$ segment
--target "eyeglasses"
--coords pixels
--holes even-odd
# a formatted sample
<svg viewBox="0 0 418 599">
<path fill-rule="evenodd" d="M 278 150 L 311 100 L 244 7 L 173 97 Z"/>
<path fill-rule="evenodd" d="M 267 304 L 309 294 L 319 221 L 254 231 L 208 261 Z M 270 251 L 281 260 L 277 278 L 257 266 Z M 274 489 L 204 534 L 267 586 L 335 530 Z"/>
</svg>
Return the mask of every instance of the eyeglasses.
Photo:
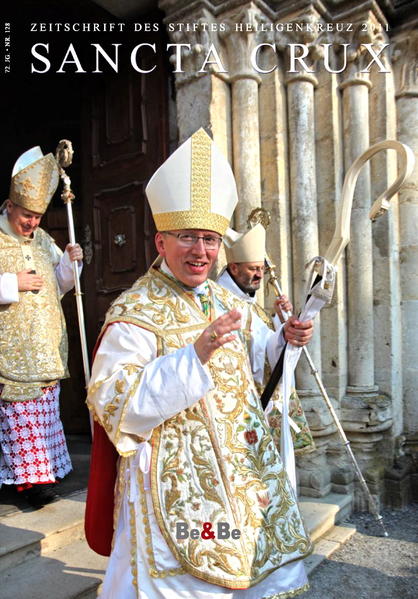
<svg viewBox="0 0 418 599">
<path fill-rule="evenodd" d="M 219 247 L 222 241 L 222 237 L 210 235 L 206 235 L 200 236 L 187 233 L 172 233 L 166 230 L 164 233 L 173 237 L 177 238 L 180 245 L 184 247 L 193 247 L 201 238 L 203 241 L 203 243 L 206 249 L 213 250 Z"/>
</svg>

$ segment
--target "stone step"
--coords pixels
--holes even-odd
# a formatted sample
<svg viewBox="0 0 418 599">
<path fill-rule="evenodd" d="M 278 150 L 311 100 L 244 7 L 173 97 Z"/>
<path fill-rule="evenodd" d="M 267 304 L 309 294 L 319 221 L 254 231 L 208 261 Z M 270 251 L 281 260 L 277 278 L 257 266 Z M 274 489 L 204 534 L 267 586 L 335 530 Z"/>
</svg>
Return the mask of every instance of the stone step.
<svg viewBox="0 0 418 599">
<path fill-rule="evenodd" d="M 96 587 L 86 591 L 87 592 L 70 599 L 97 599 L 97 598 L 101 591 L 102 585 L 100 582 Z"/>
<path fill-rule="evenodd" d="M 16 511 L 0 519 L 1 540 L 0 553 L 0 572 L 7 570 L 39 555 L 43 555 L 74 541 L 81 539 L 84 535 L 84 511 L 86 491 L 79 491 L 37 510 L 29 509 L 25 511 Z"/>
<path fill-rule="evenodd" d="M 356 527 L 343 522 L 350 515 L 352 508 L 352 496 L 348 495 L 330 494 L 323 498 L 300 498 L 300 506 L 303 517 L 312 539 L 314 543 L 314 550 L 312 554 L 304 560 L 306 570 L 308 575 L 324 560 L 329 557 L 356 533 Z"/>
<path fill-rule="evenodd" d="M 89 599 L 97 596 L 97 588 L 104 576 L 107 559 L 90 550 L 84 538 L 84 515 L 86 490 L 75 492 L 38 510 L 17 511 L 0 518 L 0 571 L 2 571 L 2 584 L 0 596 L 4 599 L 42 599 L 49 597 L 56 599 Z"/>
<path fill-rule="evenodd" d="M 321 537 L 336 524 L 340 523 L 350 515 L 352 510 L 352 496 L 332 493 L 323 498 L 317 498 L 299 497 L 299 503 L 301 512 L 312 539 L 314 541 Z"/>
<path fill-rule="evenodd" d="M 356 528 L 350 525 L 344 525 L 335 525 L 314 543 L 314 550 L 312 554 L 304 560 L 306 571 L 308 575 L 323 561 L 330 556 L 336 551 L 355 534 Z"/>
<path fill-rule="evenodd" d="M 96 596 L 98 586 L 103 578 L 106 565 L 107 558 L 99 556 L 90 549 L 84 539 L 79 539 L 22 563 L 2 573 L 2 582 L 0 596 L 4 599 L 83 599 Z"/>
</svg>

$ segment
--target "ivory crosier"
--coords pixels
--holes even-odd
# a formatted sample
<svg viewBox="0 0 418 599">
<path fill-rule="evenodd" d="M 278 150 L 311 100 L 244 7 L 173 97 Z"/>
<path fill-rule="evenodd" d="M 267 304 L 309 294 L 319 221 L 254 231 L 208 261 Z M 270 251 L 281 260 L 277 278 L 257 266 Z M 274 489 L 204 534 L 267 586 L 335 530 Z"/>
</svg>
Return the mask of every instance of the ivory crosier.
<svg viewBox="0 0 418 599">
<path fill-rule="evenodd" d="M 411 148 L 395 140 L 384 140 L 373 145 L 356 159 L 348 171 L 343 184 L 342 197 L 333 237 L 324 257 L 317 256 L 307 265 L 312 264 L 312 280 L 305 305 L 300 315 L 300 320 L 312 319 L 326 303 L 331 302 L 337 268 L 337 264 L 350 239 L 350 224 L 354 193 L 357 179 L 363 166 L 378 152 L 391 149 L 396 151 L 399 159 L 399 175 L 389 188 L 379 196 L 373 204 L 369 214 L 370 220 L 375 220 L 389 209 L 390 201 L 413 171 L 415 159 Z M 267 384 L 262 399 L 264 406 L 269 398 L 264 395 L 273 388 L 283 374 L 283 428 L 285 428 L 290 394 L 290 380 L 303 349 L 313 375 L 330 412 L 345 447 L 354 467 L 360 483 L 368 499 L 371 510 L 382 527 L 384 536 L 388 536 L 376 503 L 368 487 L 345 433 L 307 348 L 298 348 L 287 344 L 282 365 L 273 370 L 271 380 Z M 270 283 L 278 294 L 282 293 L 274 271 L 274 266 L 266 256 L 266 265 L 270 273 Z M 295 472 L 295 464 L 286 465 L 286 469 Z M 287 319 L 291 314 L 284 314 Z"/>
</svg>

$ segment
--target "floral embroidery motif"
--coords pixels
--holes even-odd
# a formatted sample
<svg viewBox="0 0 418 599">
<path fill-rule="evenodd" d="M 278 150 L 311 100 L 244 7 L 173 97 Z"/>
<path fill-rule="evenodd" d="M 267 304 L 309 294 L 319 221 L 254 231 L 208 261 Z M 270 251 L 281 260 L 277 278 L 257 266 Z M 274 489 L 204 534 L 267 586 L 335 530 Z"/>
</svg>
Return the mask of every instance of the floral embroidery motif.
<svg viewBox="0 0 418 599">
<path fill-rule="evenodd" d="M 246 333 L 241 331 L 236 338 L 214 354 L 208 364 L 215 389 L 191 407 L 169 419 L 152 432 L 151 491 L 156 520 L 167 544 L 184 571 L 206 581 L 231 588 L 248 588 L 285 563 L 305 557 L 312 549 L 301 519 L 293 492 L 263 415 L 244 348 Z M 107 323 L 121 320 L 133 323 L 153 332 L 157 337 L 158 355 L 165 355 L 194 341 L 207 325 L 207 320 L 200 309 L 175 283 L 159 272 L 140 278 L 134 289 L 118 298 L 109 312 Z M 176 539 L 176 524 L 180 521 L 187 522 L 190 528 L 202 528 L 203 523 L 228 522 L 232 528 L 238 528 L 243 533 L 239 539 Z M 141 373 L 126 374 L 124 388 L 115 383 L 115 396 L 105 410 L 114 436 L 133 384 L 139 380 Z M 210 281 L 209 290 L 213 299 L 214 317 L 235 307 L 241 310 L 248 330 L 250 319 L 248 307 Z M 152 570 L 155 560 L 150 553 L 149 566 Z M 155 576 L 166 576 L 168 571 L 154 572 Z M 142 306 L 141 313 L 134 309 L 139 302 Z"/>
<path fill-rule="evenodd" d="M 297 433 L 291 427 L 291 434 L 295 451 L 298 454 L 310 452 L 315 449 L 315 444 L 298 396 L 294 389 L 290 395 L 289 406 L 289 416 L 296 424 L 301 431 Z M 281 426 L 282 416 L 276 401 L 267 417 L 271 433 L 277 448 L 280 450 L 281 436 Z M 280 397 L 279 391 L 276 391 L 275 396 Z"/>
<path fill-rule="evenodd" d="M 244 432 L 244 435 L 245 439 L 249 445 L 252 445 L 258 442 L 258 438 L 256 430 L 252 429 L 253 430 L 248 430 Z"/>
</svg>

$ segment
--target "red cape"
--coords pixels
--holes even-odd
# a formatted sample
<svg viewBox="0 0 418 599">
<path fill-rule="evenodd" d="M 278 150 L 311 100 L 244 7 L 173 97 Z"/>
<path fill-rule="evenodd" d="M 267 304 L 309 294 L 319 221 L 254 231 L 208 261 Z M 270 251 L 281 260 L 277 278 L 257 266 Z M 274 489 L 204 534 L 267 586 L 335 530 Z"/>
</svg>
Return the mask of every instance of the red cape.
<svg viewBox="0 0 418 599">
<path fill-rule="evenodd" d="M 90 548 L 104 556 L 110 556 L 113 533 L 114 493 L 116 478 L 118 454 L 102 426 L 95 421 L 93 440 L 85 515 L 85 535 Z"/>
<path fill-rule="evenodd" d="M 86 539 L 91 549 L 103 556 L 110 556 L 114 529 L 114 496 L 117 471 L 118 454 L 102 426 L 94 421 L 93 434 L 93 441 L 91 453 L 89 477 L 85 513 L 85 522 L 84 526 Z M 104 331 L 101 331 L 93 351 L 93 361 L 99 346 Z"/>
</svg>

